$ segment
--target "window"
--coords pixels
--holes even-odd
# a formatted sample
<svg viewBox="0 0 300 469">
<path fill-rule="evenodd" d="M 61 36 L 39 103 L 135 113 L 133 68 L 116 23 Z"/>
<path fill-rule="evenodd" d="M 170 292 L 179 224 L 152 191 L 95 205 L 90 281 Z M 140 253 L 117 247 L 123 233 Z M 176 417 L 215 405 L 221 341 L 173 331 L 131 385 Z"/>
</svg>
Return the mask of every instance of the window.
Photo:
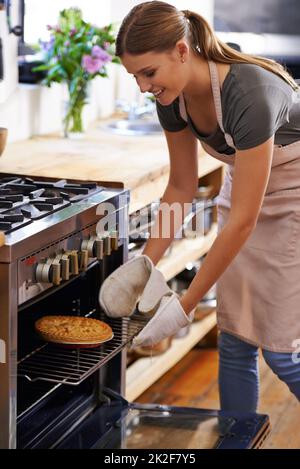
<svg viewBox="0 0 300 469">
<path fill-rule="evenodd" d="M 49 33 L 47 30 L 47 24 L 54 25 L 57 23 L 58 16 L 60 11 L 66 8 L 77 7 L 81 9 L 86 20 L 92 22 L 100 26 L 107 24 L 111 21 L 111 13 L 110 0 L 105 0 L 105 2 L 97 0 L 20 0 L 21 4 L 20 7 L 21 21 L 23 25 L 23 34 L 21 42 L 30 45 L 37 44 L 39 40 L 49 40 Z"/>
<path fill-rule="evenodd" d="M 250 2 L 234 0 L 215 0 L 214 22 L 214 26 L 217 31 L 249 32 L 256 33 L 292 35 L 300 35 L 300 31 L 299 27 L 300 21 L 300 9 L 299 0 L 253 0 Z"/>
</svg>

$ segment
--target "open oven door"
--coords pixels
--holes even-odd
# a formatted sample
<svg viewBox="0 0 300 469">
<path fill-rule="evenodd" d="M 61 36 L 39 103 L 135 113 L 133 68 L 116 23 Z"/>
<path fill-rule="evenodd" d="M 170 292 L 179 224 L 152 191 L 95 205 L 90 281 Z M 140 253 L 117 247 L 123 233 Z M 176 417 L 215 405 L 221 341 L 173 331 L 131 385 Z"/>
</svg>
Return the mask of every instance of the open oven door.
<svg viewBox="0 0 300 469">
<path fill-rule="evenodd" d="M 256 449 L 260 447 L 270 431 L 269 419 L 267 415 L 230 413 L 214 410 L 180 407 L 174 407 L 162 405 L 129 403 L 120 396 L 106 389 L 108 401 L 99 407 L 59 444 L 55 448 L 83 449 L 88 448 L 127 449 Z"/>
</svg>

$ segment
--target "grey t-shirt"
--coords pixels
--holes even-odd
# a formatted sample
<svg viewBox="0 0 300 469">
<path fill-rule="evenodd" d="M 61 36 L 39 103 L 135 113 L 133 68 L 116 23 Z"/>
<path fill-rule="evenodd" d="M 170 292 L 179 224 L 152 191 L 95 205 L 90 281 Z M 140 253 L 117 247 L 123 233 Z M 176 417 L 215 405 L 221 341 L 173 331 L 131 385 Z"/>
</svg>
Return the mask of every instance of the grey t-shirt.
<svg viewBox="0 0 300 469">
<path fill-rule="evenodd" d="M 275 145 L 287 145 L 296 141 L 300 140 L 300 93 L 293 90 L 291 86 L 275 74 L 259 66 L 251 64 L 231 64 L 230 69 L 223 83 L 221 94 L 223 125 L 225 132 L 232 136 L 236 148 L 242 150 L 254 147 L 262 143 L 275 134 Z M 188 125 L 199 140 L 204 142 L 220 153 L 233 154 L 235 150 L 228 146 L 219 125 L 213 134 L 201 135 L 188 115 L 188 124 L 183 120 L 179 111 L 179 99 L 177 98 L 170 106 L 163 106 L 157 101 L 157 112 L 162 127 L 168 131 L 175 132 L 183 129 Z"/>
</svg>

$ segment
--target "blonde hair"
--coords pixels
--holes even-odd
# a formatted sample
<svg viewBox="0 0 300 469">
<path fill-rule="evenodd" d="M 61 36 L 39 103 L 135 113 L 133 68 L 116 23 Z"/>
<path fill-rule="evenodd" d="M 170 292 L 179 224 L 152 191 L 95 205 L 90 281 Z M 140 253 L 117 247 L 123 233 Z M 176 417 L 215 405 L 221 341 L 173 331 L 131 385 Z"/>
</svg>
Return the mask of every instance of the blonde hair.
<svg viewBox="0 0 300 469">
<path fill-rule="evenodd" d="M 240 52 L 218 39 L 208 22 L 200 14 L 187 10 L 180 11 L 174 6 L 162 1 L 147 1 L 134 7 L 123 20 L 116 41 L 116 55 L 120 57 L 125 53 L 136 55 L 152 51 L 163 52 L 173 49 L 179 40 L 186 37 L 191 47 L 196 54 L 201 54 L 204 59 L 226 64 L 236 63 L 255 64 L 275 74 L 287 82 L 294 90 L 298 90 L 299 86 L 285 68 L 280 64 L 273 60 Z"/>
</svg>

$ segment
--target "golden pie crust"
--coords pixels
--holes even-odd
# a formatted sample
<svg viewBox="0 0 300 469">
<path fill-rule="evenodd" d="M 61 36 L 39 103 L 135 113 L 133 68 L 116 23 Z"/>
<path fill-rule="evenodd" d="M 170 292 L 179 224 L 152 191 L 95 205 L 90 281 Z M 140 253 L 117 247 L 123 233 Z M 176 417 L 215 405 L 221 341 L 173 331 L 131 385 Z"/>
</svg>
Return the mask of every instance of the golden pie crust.
<svg viewBox="0 0 300 469">
<path fill-rule="evenodd" d="M 102 321 L 91 318 L 72 316 L 45 316 L 36 321 L 35 325 L 35 329 L 44 340 L 48 342 L 52 342 L 64 344 L 99 344 L 113 338 L 113 332 L 110 326 Z"/>
</svg>

